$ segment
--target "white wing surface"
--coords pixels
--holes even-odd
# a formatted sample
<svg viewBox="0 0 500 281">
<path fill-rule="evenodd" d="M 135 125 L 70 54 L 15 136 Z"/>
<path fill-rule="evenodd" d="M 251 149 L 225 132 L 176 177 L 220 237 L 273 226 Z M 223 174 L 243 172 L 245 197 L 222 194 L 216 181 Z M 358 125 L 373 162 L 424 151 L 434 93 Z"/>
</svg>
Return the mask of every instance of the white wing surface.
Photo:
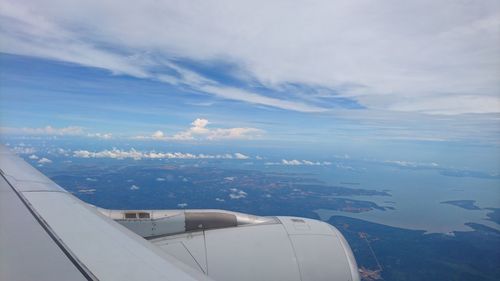
<svg viewBox="0 0 500 281">
<path fill-rule="evenodd" d="M 177 281 L 212 280 L 207 276 L 187 266 L 152 244 L 119 224 L 103 215 L 94 208 L 81 201 L 69 193 L 11 152 L 6 147 L 0 146 L 0 280 L 52 280 L 114 280 L 118 281 L 129 280 L 173 280 Z"/>
</svg>

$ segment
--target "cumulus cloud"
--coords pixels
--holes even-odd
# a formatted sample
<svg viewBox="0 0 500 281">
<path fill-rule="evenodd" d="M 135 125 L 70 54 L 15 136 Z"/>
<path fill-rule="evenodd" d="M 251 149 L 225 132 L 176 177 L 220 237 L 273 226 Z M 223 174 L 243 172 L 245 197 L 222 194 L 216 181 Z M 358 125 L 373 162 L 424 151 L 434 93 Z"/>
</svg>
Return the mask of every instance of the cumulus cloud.
<svg viewBox="0 0 500 281">
<path fill-rule="evenodd" d="M 43 164 L 48 164 L 52 163 L 52 160 L 51 160 L 47 158 L 40 158 L 42 159 L 38 160 L 38 163 Z"/>
<path fill-rule="evenodd" d="M 140 187 L 136 185 L 132 185 L 130 188 L 130 190 L 139 190 L 140 188 Z"/>
<path fill-rule="evenodd" d="M 85 150 L 81 150 L 73 151 L 73 156 L 79 158 L 107 158 L 120 159 L 131 158 L 137 160 L 142 159 L 143 157 L 143 153 L 135 150 L 136 149 L 132 149 L 128 151 L 124 151 L 117 149 L 114 149 L 110 150 L 105 150 L 98 152 L 93 152 Z"/>
<path fill-rule="evenodd" d="M 164 133 L 162 131 L 158 130 L 159 131 L 154 132 L 151 136 L 152 139 L 159 140 L 164 139 L 165 137 Z"/>
<path fill-rule="evenodd" d="M 90 194 L 94 194 L 96 190 L 97 189 L 79 189 L 78 191 L 79 193 Z"/>
<path fill-rule="evenodd" d="M 333 163 L 326 161 L 321 162 L 319 161 L 302 160 L 292 159 L 293 160 L 282 159 L 281 162 L 266 162 L 265 165 L 278 165 L 295 166 L 299 166 L 303 165 L 308 166 L 325 166 L 330 165 Z"/>
<path fill-rule="evenodd" d="M 137 136 L 133 139 L 146 140 L 146 139 L 157 140 L 172 140 L 176 141 L 197 140 L 213 140 L 236 139 L 253 139 L 259 137 L 263 132 L 261 129 L 245 127 L 225 128 L 207 128 L 210 123 L 207 119 L 197 118 L 191 123 L 191 127 L 188 129 L 177 133 L 171 136 L 168 136 L 159 130 L 148 136 Z"/>
<path fill-rule="evenodd" d="M 113 137 L 111 133 L 90 133 L 86 135 L 89 137 L 93 137 L 101 139 L 106 140 L 112 139 Z"/>
<path fill-rule="evenodd" d="M 262 131 L 258 129 L 254 128 L 243 128 L 239 127 L 235 128 L 217 128 L 211 129 L 206 127 L 211 123 L 206 119 L 198 118 L 191 123 L 192 127 L 185 131 L 175 134 L 171 139 L 178 140 L 190 140 L 194 139 L 198 137 L 210 140 L 229 139 L 249 139 L 254 138 L 262 133 Z"/>
<path fill-rule="evenodd" d="M 229 195 L 230 199 L 239 199 L 246 198 L 248 194 L 245 191 L 237 189 L 238 188 L 232 188 L 228 190 L 230 191 L 230 193 Z"/>
<path fill-rule="evenodd" d="M 113 73 L 155 80 L 170 84 L 184 86 L 222 98 L 299 111 L 322 111 L 329 106 L 317 103 L 321 98 L 338 96 L 353 99 L 367 107 L 376 109 L 450 114 L 500 112 L 498 79 L 500 26 L 498 5 L 496 0 L 475 1 L 429 0 L 406 2 L 391 0 L 382 2 L 341 0 L 331 1 L 315 1 L 314 5 L 287 1 L 252 1 L 235 3 L 231 1 L 185 1 L 176 6 L 168 2 L 140 1 L 124 4 L 119 1 L 26 1 L 4 0 L 0 12 L 2 23 L 0 52 L 54 59 L 108 70 Z M 205 62 L 222 61 L 236 65 L 234 76 L 283 94 L 280 98 L 222 84 L 174 63 L 179 58 Z M 289 87 L 292 83 L 330 90 L 305 93 L 299 88 Z M 157 71 L 160 66 L 169 70 L 164 72 Z M 259 10 L 258 14 L 247 12 Z"/>
<path fill-rule="evenodd" d="M 115 148 L 109 150 L 104 150 L 95 152 L 86 150 L 77 150 L 73 151 L 73 156 L 79 158 L 100 158 L 123 159 L 127 159 L 127 158 L 136 160 L 145 159 L 229 159 L 242 160 L 247 159 L 250 157 L 240 153 L 228 154 L 197 154 L 177 152 L 165 152 L 167 153 L 150 151 L 150 152 L 139 151 L 134 149 L 126 150 L 122 150 Z"/>
<path fill-rule="evenodd" d="M 32 155 L 37 151 L 34 147 L 30 147 L 25 145 L 22 143 L 17 146 L 12 147 L 11 149 L 14 153 L 19 154 L 32 154 Z"/>
<path fill-rule="evenodd" d="M 37 156 L 37 155 L 33 154 L 29 156 L 29 159 L 36 160 L 40 158 Z"/>
<path fill-rule="evenodd" d="M 63 155 L 68 156 L 68 155 L 71 151 L 72 150 L 61 148 L 57 148 L 56 152 L 59 154 Z"/>
<path fill-rule="evenodd" d="M 241 153 L 234 153 L 235 159 L 246 160 L 244 159 L 249 159 L 249 156 L 245 155 Z"/>
<path fill-rule="evenodd" d="M 166 135 L 161 130 L 157 130 L 150 135 L 148 136 L 140 135 L 132 137 L 132 139 L 139 140 L 166 140 L 168 139 Z"/>
</svg>

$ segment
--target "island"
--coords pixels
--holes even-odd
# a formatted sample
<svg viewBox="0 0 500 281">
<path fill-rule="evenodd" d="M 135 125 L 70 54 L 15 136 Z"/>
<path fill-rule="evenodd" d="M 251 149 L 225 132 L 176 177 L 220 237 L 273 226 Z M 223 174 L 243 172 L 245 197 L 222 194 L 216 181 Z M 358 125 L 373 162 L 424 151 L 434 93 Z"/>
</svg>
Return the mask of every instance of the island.
<svg viewBox="0 0 500 281">
<path fill-rule="evenodd" d="M 450 201 L 444 201 L 440 203 L 444 204 L 448 204 L 456 206 L 464 209 L 471 210 L 480 210 L 482 209 L 475 204 L 477 202 L 474 200 L 452 200 Z"/>
</svg>

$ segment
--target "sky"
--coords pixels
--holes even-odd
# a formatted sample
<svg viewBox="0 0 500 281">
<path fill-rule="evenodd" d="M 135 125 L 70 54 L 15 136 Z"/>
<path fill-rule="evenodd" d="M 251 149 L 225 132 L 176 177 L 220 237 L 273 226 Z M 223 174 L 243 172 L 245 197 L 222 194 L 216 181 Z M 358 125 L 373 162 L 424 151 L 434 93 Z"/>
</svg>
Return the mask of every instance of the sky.
<svg viewBox="0 0 500 281">
<path fill-rule="evenodd" d="M 239 151 L 277 148 L 300 154 L 345 154 L 396 161 L 412 161 L 473 167 L 500 172 L 500 1 L 239 1 L 63 1 L 22 1 L 0 0 L 0 126 L 2 136 L 43 137 L 74 137 L 90 142 L 104 142 L 111 148 L 121 141 L 148 142 L 159 147 L 175 144 L 197 147 L 229 147 L 234 154 Z"/>
</svg>

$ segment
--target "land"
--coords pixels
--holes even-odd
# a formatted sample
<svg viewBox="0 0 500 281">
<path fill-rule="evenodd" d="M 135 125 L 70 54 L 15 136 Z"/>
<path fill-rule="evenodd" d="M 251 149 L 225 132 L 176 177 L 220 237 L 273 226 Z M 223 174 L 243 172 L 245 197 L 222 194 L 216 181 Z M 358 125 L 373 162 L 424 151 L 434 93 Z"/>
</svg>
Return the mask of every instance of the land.
<svg viewBox="0 0 500 281">
<path fill-rule="evenodd" d="M 440 203 L 447 204 L 448 204 L 463 208 L 469 210 L 483 210 L 483 209 L 477 206 L 475 200 L 456 200 L 452 201 L 448 201 L 442 202 Z M 486 214 L 488 220 L 492 221 L 498 224 L 500 224 L 500 208 L 484 208 L 484 210 L 487 210 L 492 211 Z"/>
<path fill-rule="evenodd" d="M 218 208 L 261 215 L 281 215 L 314 216 L 313 210 L 321 208 L 351 212 L 366 212 L 372 210 L 386 210 L 386 208 L 369 201 L 351 199 L 348 197 L 357 195 L 372 196 L 391 196 L 386 192 L 366 189 L 329 185 L 303 174 L 292 174 L 268 173 L 260 171 L 174 165 L 165 166 L 153 165 L 116 166 L 90 166 L 72 165 L 67 167 L 64 172 L 48 172 L 54 181 L 85 201 L 104 208 L 117 209 L 172 209 L 181 206 L 188 208 Z"/>
<path fill-rule="evenodd" d="M 456 206 L 464 209 L 471 210 L 481 210 L 481 208 L 476 205 L 476 201 L 474 200 L 453 200 L 451 201 L 445 201 L 440 203 L 444 204 L 448 204 Z"/>
<path fill-rule="evenodd" d="M 380 279 L 397 281 L 402 280 L 416 281 L 425 280 L 460 280 L 464 281 L 483 280 L 500 280 L 500 251 L 500 232 L 496 230 L 480 224 L 467 223 L 474 231 L 462 232 L 456 231 L 450 234 L 426 234 L 422 231 L 409 230 L 382 225 L 348 217 L 334 216 L 328 222 L 337 227 L 345 236 L 352 248 L 362 272 L 363 280 L 376 280 Z"/>
<path fill-rule="evenodd" d="M 92 165 L 70 164 L 62 169 L 53 167 L 44 171 L 56 182 L 86 202 L 105 208 L 118 209 L 218 208 L 262 215 L 289 215 L 320 219 L 313 210 L 326 209 L 359 212 L 387 209 L 369 201 L 353 200 L 350 196 L 362 195 L 367 196 L 387 196 L 388 202 L 392 202 L 387 190 L 374 190 L 331 185 L 315 180 L 306 174 L 291 174 L 269 173 L 259 171 L 176 165 L 163 166 L 155 165 Z M 363 280 L 407 280 L 411 281 L 430 280 L 500 280 L 500 231 L 476 223 L 467 224 L 473 231 L 457 231 L 445 234 L 427 234 L 423 231 L 402 229 L 341 216 L 332 216 L 328 222 L 338 228 L 345 236 L 352 248 L 362 272 Z M 441 202 L 474 211 L 477 207 L 472 199 Z M 500 209 L 490 208 L 489 219 L 498 223 L 500 219 Z"/>
<path fill-rule="evenodd" d="M 500 224 L 500 208 L 487 208 L 485 209 L 493 211 L 486 214 L 486 215 L 488 218 L 488 220 L 492 221 L 498 224 Z"/>
</svg>

